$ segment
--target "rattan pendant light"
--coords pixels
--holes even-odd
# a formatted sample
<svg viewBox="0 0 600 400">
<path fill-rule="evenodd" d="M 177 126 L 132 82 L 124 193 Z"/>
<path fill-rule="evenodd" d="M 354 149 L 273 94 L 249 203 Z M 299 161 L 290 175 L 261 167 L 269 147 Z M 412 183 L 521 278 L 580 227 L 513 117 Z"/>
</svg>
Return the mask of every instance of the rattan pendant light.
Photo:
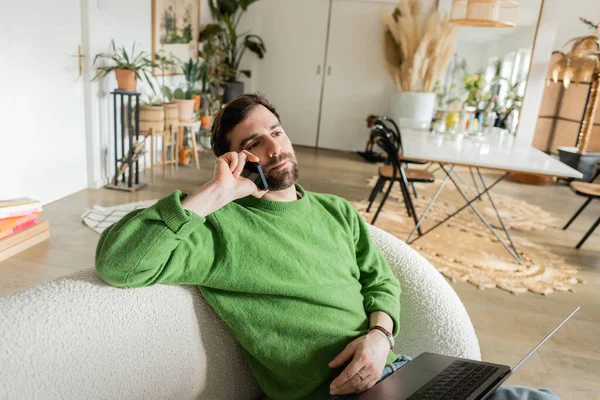
<svg viewBox="0 0 600 400">
<path fill-rule="evenodd" d="M 516 26 L 517 17 L 519 5 L 519 0 L 453 0 L 452 4 L 451 17 L 450 22 L 465 26 L 486 27 L 512 27 Z"/>
</svg>

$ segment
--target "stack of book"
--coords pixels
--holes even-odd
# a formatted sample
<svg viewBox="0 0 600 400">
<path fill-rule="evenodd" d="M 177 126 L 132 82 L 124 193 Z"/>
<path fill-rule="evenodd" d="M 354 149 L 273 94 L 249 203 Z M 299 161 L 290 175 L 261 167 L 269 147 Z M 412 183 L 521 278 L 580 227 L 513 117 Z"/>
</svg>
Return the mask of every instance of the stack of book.
<svg viewBox="0 0 600 400">
<path fill-rule="evenodd" d="M 38 219 L 41 215 L 42 209 L 40 201 L 29 198 L 18 198 L 16 199 L 0 201 L 0 261 L 4 260 L 49 238 L 49 225 L 48 221 L 38 222 Z"/>
</svg>

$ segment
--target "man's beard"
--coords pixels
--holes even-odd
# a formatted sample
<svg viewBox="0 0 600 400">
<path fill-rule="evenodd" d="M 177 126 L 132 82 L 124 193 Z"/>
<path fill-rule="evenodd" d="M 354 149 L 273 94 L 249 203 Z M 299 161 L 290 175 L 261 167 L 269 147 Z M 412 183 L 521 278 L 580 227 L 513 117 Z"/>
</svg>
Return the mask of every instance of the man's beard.
<svg viewBox="0 0 600 400">
<path fill-rule="evenodd" d="M 297 162 L 293 154 L 284 154 L 274 158 L 262 169 L 269 187 L 269 191 L 279 191 L 287 189 L 296 183 L 299 177 L 299 171 Z M 281 169 L 275 170 L 271 169 L 285 160 L 289 162 Z"/>
</svg>

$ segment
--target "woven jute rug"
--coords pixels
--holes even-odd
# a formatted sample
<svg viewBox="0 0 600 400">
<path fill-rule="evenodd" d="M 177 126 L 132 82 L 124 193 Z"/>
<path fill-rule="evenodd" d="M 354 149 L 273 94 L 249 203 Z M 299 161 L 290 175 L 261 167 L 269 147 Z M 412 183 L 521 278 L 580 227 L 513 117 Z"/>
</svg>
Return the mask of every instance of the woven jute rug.
<svg viewBox="0 0 600 400">
<path fill-rule="evenodd" d="M 441 273 L 453 282 L 468 282 L 482 289 L 499 288 L 517 294 L 529 291 L 547 296 L 555 291 L 574 291 L 573 286 L 582 282 L 578 277 L 578 268 L 566 263 L 564 258 L 553 252 L 551 248 L 535 244 L 514 233 L 519 231 L 550 230 L 558 229 L 557 222 L 551 215 L 540 208 L 523 201 L 493 193 L 493 199 L 525 265 L 519 265 L 478 218 L 470 208 L 465 209 L 444 224 L 410 245 L 431 262 Z M 404 241 L 414 226 L 413 217 L 408 217 L 400 189 L 396 182 L 375 224 Z M 444 188 L 422 225 L 423 232 L 465 204 L 463 199 L 450 182 Z M 421 216 L 439 184 L 439 180 L 432 184 L 417 184 L 418 198 L 413 200 L 418 216 Z M 498 231 L 501 238 L 506 239 L 492 205 L 484 194 L 481 201 L 476 201 L 475 206 Z M 365 212 L 369 201 L 352 203 L 367 222 L 371 222 L 382 197 L 382 192 L 375 201 L 369 213 Z M 469 198 L 474 196 L 473 189 L 460 185 Z M 370 187 L 374 187 L 377 177 L 372 177 L 368 183 Z"/>
</svg>

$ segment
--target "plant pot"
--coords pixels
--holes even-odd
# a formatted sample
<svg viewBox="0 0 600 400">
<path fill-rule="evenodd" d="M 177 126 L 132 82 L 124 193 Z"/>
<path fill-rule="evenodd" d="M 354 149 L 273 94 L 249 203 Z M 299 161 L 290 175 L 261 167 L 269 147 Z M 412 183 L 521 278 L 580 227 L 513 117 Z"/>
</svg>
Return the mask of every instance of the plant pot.
<svg viewBox="0 0 600 400">
<path fill-rule="evenodd" d="M 224 91 L 223 98 L 223 104 L 227 103 L 243 94 L 244 92 L 244 83 L 239 81 L 228 81 L 223 84 Z"/>
<path fill-rule="evenodd" d="M 137 87 L 137 79 L 135 71 L 131 70 L 119 69 L 115 69 L 115 74 L 117 81 L 118 89 L 131 91 L 135 91 Z"/>
<path fill-rule="evenodd" d="M 173 102 L 173 103 L 164 103 L 165 113 L 165 130 L 167 130 L 171 127 L 177 126 L 179 121 L 179 114 L 178 107 L 177 103 Z"/>
<path fill-rule="evenodd" d="M 211 149 L 211 136 L 207 136 L 203 135 L 200 138 L 200 145 L 207 149 Z"/>
<path fill-rule="evenodd" d="M 179 100 L 179 99 L 174 101 L 176 102 L 178 107 L 179 119 L 180 122 L 193 122 L 194 118 L 194 105 L 195 101 L 193 99 L 189 100 Z"/>
<path fill-rule="evenodd" d="M 397 122 L 401 128 L 429 130 L 434 113 L 436 98 L 435 93 L 423 92 L 394 92 L 391 97 L 391 115 Z"/>
<path fill-rule="evenodd" d="M 199 110 L 199 109 L 201 105 L 202 99 L 201 95 L 194 95 L 192 96 L 195 102 L 194 105 L 194 111 Z"/>
<path fill-rule="evenodd" d="M 206 116 L 200 116 L 201 128 L 202 129 L 210 129 L 211 127 L 212 120 L 212 116 L 210 115 Z"/>
<path fill-rule="evenodd" d="M 140 107 L 139 126 L 140 133 L 144 133 L 151 129 L 152 129 L 153 133 L 160 132 L 164 132 L 165 120 L 165 107 L 162 105 L 150 105 Z"/>
<path fill-rule="evenodd" d="M 179 155 L 178 153 L 179 159 L 179 164 L 185 165 L 189 165 L 191 160 L 190 155 L 192 149 L 188 147 L 184 147 L 179 150 Z"/>
<path fill-rule="evenodd" d="M 588 152 L 581 154 L 578 153 L 576 147 L 559 147 L 557 148 L 559 155 L 559 160 L 565 164 L 577 170 L 583 174 L 582 181 L 589 182 L 594 176 L 600 156 L 600 152 Z"/>
</svg>

